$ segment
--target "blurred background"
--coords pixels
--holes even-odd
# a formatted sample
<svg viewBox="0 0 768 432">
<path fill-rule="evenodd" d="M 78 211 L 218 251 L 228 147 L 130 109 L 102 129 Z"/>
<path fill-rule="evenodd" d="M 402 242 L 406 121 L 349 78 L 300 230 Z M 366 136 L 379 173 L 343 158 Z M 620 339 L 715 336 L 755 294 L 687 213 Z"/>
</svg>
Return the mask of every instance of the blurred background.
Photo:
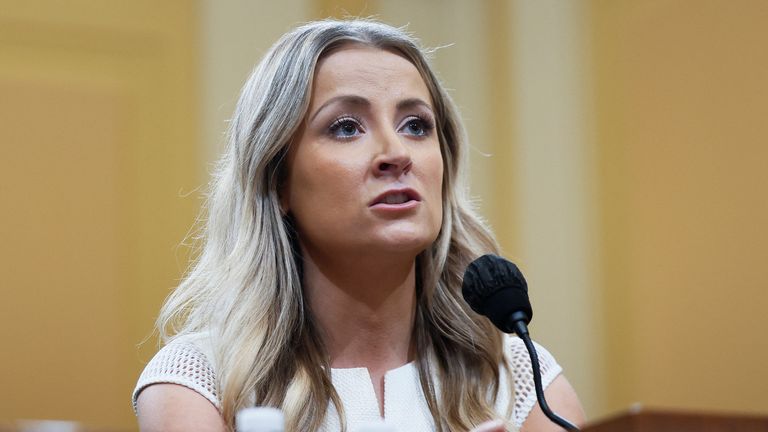
<svg viewBox="0 0 768 432">
<path fill-rule="evenodd" d="M 0 385 L 0 424 L 23 419 L 75 420 L 94 428 L 136 430 L 129 397 L 140 371 L 158 347 L 152 326 L 161 304 L 186 269 L 190 253 L 183 240 L 195 221 L 211 166 L 222 148 L 223 134 L 239 90 L 252 67 L 279 36 L 300 22 L 332 16 L 373 16 L 396 26 L 406 25 L 429 47 L 440 47 L 432 63 L 460 107 L 470 135 L 471 190 L 481 212 L 495 230 L 507 256 L 517 261 L 528 277 L 535 314 L 532 335 L 557 357 L 593 419 L 639 404 L 661 408 L 768 414 L 768 139 L 768 2 L 760 0 L 572 1 L 367 0 L 200 1 L 0 0 Z"/>
</svg>

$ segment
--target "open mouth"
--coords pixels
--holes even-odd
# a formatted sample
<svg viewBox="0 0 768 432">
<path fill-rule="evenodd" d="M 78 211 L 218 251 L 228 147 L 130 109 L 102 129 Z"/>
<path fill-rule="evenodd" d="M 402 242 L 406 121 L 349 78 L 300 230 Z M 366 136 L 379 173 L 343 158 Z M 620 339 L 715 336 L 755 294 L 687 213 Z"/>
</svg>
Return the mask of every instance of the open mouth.
<svg viewBox="0 0 768 432">
<path fill-rule="evenodd" d="M 380 205 L 391 205 L 396 206 L 406 204 L 410 202 L 416 202 L 421 201 L 421 198 L 416 191 L 409 189 L 397 189 L 388 191 L 378 196 L 372 201 L 371 206 Z"/>
<path fill-rule="evenodd" d="M 398 193 L 394 194 L 386 195 L 381 203 L 388 204 L 401 204 L 411 200 L 406 193 Z"/>
</svg>

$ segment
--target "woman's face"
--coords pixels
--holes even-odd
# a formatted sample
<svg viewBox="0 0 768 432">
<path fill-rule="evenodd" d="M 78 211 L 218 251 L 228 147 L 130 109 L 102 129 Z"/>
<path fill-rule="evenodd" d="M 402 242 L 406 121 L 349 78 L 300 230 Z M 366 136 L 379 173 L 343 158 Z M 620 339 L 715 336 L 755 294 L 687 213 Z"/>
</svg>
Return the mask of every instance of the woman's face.
<svg viewBox="0 0 768 432">
<path fill-rule="evenodd" d="M 294 216 L 302 246 L 311 253 L 361 257 L 384 253 L 416 256 L 435 240 L 441 227 L 443 162 L 435 125 L 435 116 L 429 91 L 415 66 L 403 57 L 388 51 L 352 44 L 339 49 L 318 61 L 308 113 L 289 153 L 287 181 L 281 191 L 281 206 Z"/>
</svg>

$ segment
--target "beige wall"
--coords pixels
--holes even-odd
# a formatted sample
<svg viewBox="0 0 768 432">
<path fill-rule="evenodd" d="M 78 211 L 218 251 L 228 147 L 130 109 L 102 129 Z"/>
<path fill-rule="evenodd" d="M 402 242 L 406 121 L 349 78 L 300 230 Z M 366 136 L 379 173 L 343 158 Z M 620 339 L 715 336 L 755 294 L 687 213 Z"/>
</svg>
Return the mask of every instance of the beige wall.
<svg viewBox="0 0 768 432">
<path fill-rule="evenodd" d="M 0 424 L 19 418 L 79 420 L 93 426 L 133 429 L 136 423 L 130 405 L 130 393 L 143 363 L 153 353 L 152 342 L 138 349 L 136 345 L 151 334 L 152 323 L 163 298 L 176 283 L 187 259 L 186 251 L 177 247 L 194 220 L 199 199 L 183 196 L 199 185 L 197 120 L 196 5 L 186 1 L 150 2 L 40 1 L 2 2 L 0 9 L 0 239 L 0 384 Z"/>
<path fill-rule="evenodd" d="M 532 333 L 554 353 L 579 395 L 587 413 L 592 417 L 602 415 L 604 403 L 603 347 L 600 293 L 596 276 L 599 265 L 599 227 L 595 219 L 597 202 L 594 141 L 591 114 L 592 100 L 591 61 L 586 2 L 516 1 L 509 13 L 508 24 L 513 30 L 510 54 L 513 64 L 514 95 L 508 100 L 514 107 L 515 126 L 512 136 L 516 149 L 505 162 L 515 169 L 515 195 L 508 198 L 513 202 L 516 216 L 514 248 L 512 253 L 526 272 L 536 316 L 532 325 Z M 504 199 L 508 193 L 500 187 L 494 199 Z"/>
<path fill-rule="evenodd" d="M 760 412 L 767 413 L 768 347 L 764 333 L 768 328 L 768 224 L 768 127 L 768 52 L 766 48 L 768 3 L 757 1 L 708 1 L 682 2 L 592 2 L 600 177 L 604 267 L 602 287 L 606 300 L 607 349 L 610 410 L 637 401 L 656 406 Z"/>
<path fill-rule="evenodd" d="M 243 0 L 216 1 L 212 0 L 200 0 L 199 35 L 201 79 L 199 89 L 201 96 L 201 115 L 202 153 L 207 162 L 204 173 L 210 172 L 210 164 L 217 159 L 222 150 L 228 120 L 233 112 L 240 89 L 251 71 L 261 57 L 280 36 L 295 25 L 312 18 L 311 9 L 313 5 L 310 0 L 284 0 L 279 2 Z"/>
</svg>

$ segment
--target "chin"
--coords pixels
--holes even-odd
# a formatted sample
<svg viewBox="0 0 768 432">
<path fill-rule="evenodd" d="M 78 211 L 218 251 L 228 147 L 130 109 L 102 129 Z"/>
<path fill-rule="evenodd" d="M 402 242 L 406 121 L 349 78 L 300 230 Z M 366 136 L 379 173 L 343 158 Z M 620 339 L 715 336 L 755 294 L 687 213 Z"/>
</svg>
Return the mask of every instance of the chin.
<svg viewBox="0 0 768 432">
<path fill-rule="evenodd" d="M 427 233 L 423 230 L 418 233 L 409 232 L 407 233 L 387 233 L 384 237 L 380 238 L 379 247 L 385 250 L 400 253 L 410 252 L 415 256 L 430 247 L 437 237 L 437 233 Z"/>
</svg>

